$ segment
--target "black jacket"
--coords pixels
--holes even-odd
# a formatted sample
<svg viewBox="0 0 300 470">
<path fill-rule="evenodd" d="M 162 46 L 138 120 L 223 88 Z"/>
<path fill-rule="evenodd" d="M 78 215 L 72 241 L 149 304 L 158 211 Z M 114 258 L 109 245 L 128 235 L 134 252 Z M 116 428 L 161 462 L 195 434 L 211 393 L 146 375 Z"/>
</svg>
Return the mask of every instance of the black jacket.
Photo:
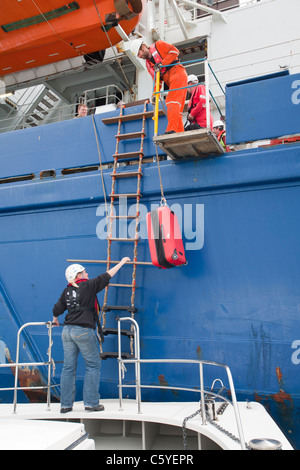
<svg viewBox="0 0 300 470">
<path fill-rule="evenodd" d="M 78 289 L 71 285 L 67 285 L 58 301 L 54 306 L 53 310 L 53 314 L 56 318 L 67 310 L 69 311 L 66 315 L 64 325 L 75 325 L 83 327 L 95 329 L 96 325 L 97 299 L 96 294 L 105 288 L 109 283 L 111 277 L 107 272 L 91 280 L 77 280 Z"/>
</svg>

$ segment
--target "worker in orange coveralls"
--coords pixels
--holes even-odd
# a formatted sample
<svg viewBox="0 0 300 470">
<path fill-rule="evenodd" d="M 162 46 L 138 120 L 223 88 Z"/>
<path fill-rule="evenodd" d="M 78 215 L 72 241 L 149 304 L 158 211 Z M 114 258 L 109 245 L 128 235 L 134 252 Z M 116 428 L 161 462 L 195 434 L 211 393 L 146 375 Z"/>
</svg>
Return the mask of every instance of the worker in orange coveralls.
<svg viewBox="0 0 300 470">
<path fill-rule="evenodd" d="M 169 89 L 166 101 L 168 125 L 165 134 L 184 132 L 184 127 L 182 119 L 182 113 L 184 108 L 186 96 L 187 76 L 185 69 L 179 62 L 179 50 L 174 46 L 165 42 L 160 40 L 149 46 L 144 43 L 140 38 L 132 41 L 130 48 L 131 52 L 137 57 L 146 60 L 147 69 L 153 79 L 155 74 L 155 68 L 159 67 L 163 81 L 168 85 Z"/>
</svg>

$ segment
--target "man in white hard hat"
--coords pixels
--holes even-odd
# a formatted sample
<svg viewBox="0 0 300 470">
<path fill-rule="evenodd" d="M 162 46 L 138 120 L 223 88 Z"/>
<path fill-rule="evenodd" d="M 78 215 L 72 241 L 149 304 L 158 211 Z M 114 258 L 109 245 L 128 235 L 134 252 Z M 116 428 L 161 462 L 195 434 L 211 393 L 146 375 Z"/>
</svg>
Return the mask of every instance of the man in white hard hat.
<svg viewBox="0 0 300 470">
<path fill-rule="evenodd" d="M 179 50 L 174 46 L 165 42 L 160 40 L 149 46 L 140 39 L 136 39 L 131 42 L 130 51 L 138 58 L 146 60 L 146 66 L 149 73 L 154 78 L 156 66 L 160 69 L 161 77 L 163 81 L 167 84 L 169 91 L 166 100 L 168 124 L 165 133 L 184 132 L 184 128 L 182 120 L 182 112 L 184 108 L 186 96 L 187 74 L 184 67 L 179 61 Z"/>
<path fill-rule="evenodd" d="M 188 87 L 189 85 L 188 91 L 191 95 L 191 97 L 188 106 L 188 114 L 187 119 L 192 123 L 196 123 L 201 128 L 208 128 L 212 129 L 213 120 L 210 112 L 210 121 L 207 125 L 206 108 L 206 89 L 204 85 L 200 84 L 198 79 L 196 75 L 192 74 L 188 76 Z"/>
<path fill-rule="evenodd" d="M 216 120 L 213 124 L 213 133 L 215 134 L 219 141 L 221 145 L 224 149 L 226 152 L 230 152 L 230 148 L 226 145 L 226 131 L 224 127 L 224 122 L 220 120 Z"/>
<path fill-rule="evenodd" d="M 99 402 L 100 368 L 101 364 L 95 331 L 97 323 L 100 336 L 102 332 L 98 316 L 99 305 L 96 295 L 108 285 L 110 280 L 129 259 L 125 257 L 115 266 L 106 272 L 93 279 L 89 280 L 88 274 L 83 266 L 79 264 L 72 264 L 66 270 L 65 274 L 68 284 L 53 309 L 53 324 L 58 326 L 58 316 L 62 314 L 67 310 L 62 335 L 64 354 L 64 364 L 61 376 L 61 413 L 66 413 L 72 411 L 75 395 L 75 389 L 77 360 L 79 351 L 82 355 L 87 369 L 84 380 L 83 395 L 84 406 L 87 411 L 101 411 L 105 408 Z"/>
</svg>

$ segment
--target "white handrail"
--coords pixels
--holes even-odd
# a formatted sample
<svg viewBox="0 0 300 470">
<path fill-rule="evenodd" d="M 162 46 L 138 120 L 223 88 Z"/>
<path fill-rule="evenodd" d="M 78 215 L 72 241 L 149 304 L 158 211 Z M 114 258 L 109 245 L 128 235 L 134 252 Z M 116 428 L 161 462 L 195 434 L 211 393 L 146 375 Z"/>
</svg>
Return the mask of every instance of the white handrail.
<svg viewBox="0 0 300 470">
<path fill-rule="evenodd" d="M 11 100 L 18 114 L 12 114 L 13 108 L 7 117 L 0 119 L 0 133 L 33 127 L 28 123 L 26 123 L 26 119 L 31 118 L 37 115 L 39 116 L 40 120 L 34 122 L 34 125 L 39 126 L 62 121 L 63 120 L 72 120 L 75 116 L 77 106 L 83 102 L 88 105 L 92 104 L 97 99 L 105 99 L 105 103 L 109 105 L 109 101 L 117 102 L 118 98 L 116 93 L 120 93 L 123 100 L 123 93 L 117 85 L 108 85 L 99 87 L 87 90 L 83 94 L 84 98 L 77 103 L 73 104 L 66 104 L 58 106 L 56 105 L 51 109 L 49 109 L 47 115 L 43 114 L 46 109 L 41 112 L 34 110 L 27 112 L 30 106 L 34 104 L 34 101 L 25 103 L 20 105 Z M 103 89 L 106 93 L 98 97 L 88 98 L 88 93 L 92 92 L 96 93 Z M 108 91 L 110 88 L 114 88 L 115 90 Z M 94 105 L 89 109 L 95 109 Z M 53 111 L 55 115 L 51 115 Z"/>
<path fill-rule="evenodd" d="M 49 344 L 48 355 L 49 359 L 48 364 L 48 382 L 47 387 L 39 387 L 42 388 L 47 388 L 47 410 L 50 410 L 50 390 L 51 370 L 51 366 L 52 362 L 51 358 L 52 342 L 52 327 L 53 327 L 51 322 L 30 322 L 23 325 L 19 330 L 17 336 L 16 362 L 15 365 L 16 366 L 15 373 L 14 399 L 13 404 L 14 402 L 14 414 L 16 413 L 17 401 L 17 392 L 18 388 L 17 385 L 18 379 L 19 363 L 20 337 L 21 333 L 26 327 L 31 326 L 41 326 L 46 325 L 49 329 Z M 40 363 L 41 366 L 45 363 Z"/>
<path fill-rule="evenodd" d="M 136 396 L 138 413 L 141 413 L 141 388 L 149 388 L 160 389 L 161 386 L 149 385 L 141 385 L 141 377 L 140 370 L 141 364 L 168 363 L 195 364 L 199 364 L 200 390 L 198 391 L 193 388 L 185 388 L 179 387 L 163 386 L 164 389 L 181 390 L 196 392 L 200 393 L 202 424 L 207 425 L 205 409 L 205 394 L 203 372 L 203 366 L 206 365 L 214 366 L 224 368 L 226 372 L 231 395 L 231 401 L 222 397 L 221 398 L 233 406 L 239 436 L 240 444 L 243 451 L 246 448 L 243 430 L 232 376 L 230 369 L 227 365 L 211 361 L 186 359 L 140 359 L 140 351 L 139 328 L 138 323 L 130 317 L 118 318 L 118 351 L 119 373 L 119 410 L 122 411 L 122 389 L 126 387 L 134 387 L 136 390 Z M 121 321 L 127 321 L 131 322 L 134 328 L 134 332 L 135 354 L 133 359 L 122 359 L 121 340 Z M 122 374 L 125 363 L 135 364 L 135 385 L 127 385 L 122 383 Z"/>
<path fill-rule="evenodd" d="M 52 355 L 52 330 L 53 326 L 51 322 L 30 322 L 21 326 L 17 334 L 16 359 L 15 363 L 4 364 L 0 364 L 0 368 L 15 368 L 15 379 L 13 388 L 0 388 L 0 391 L 14 391 L 13 406 L 13 413 L 16 414 L 17 402 L 17 391 L 22 390 L 47 389 L 47 411 L 50 411 L 51 385 L 51 377 Z M 19 362 L 20 346 L 20 336 L 23 330 L 29 326 L 46 326 L 49 330 L 49 346 L 47 354 L 48 354 L 48 361 L 32 362 Z M 19 368 L 24 366 L 48 366 L 48 378 L 47 385 L 41 386 L 18 387 L 18 376 Z"/>
</svg>

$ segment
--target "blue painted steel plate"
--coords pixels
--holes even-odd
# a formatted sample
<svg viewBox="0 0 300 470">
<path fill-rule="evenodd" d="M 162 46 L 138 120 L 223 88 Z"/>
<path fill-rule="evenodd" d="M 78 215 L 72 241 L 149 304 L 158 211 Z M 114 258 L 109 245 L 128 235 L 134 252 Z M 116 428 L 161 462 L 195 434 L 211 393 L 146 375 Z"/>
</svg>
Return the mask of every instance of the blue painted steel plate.
<svg viewBox="0 0 300 470">
<path fill-rule="evenodd" d="M 249 80 L 228 84 L 226 87 L 226 138 L 228 144 L 236 144 L 240 143 L 273 138 L 300 133 L 300 74 L 290 75 L 286 72 L 259 77 Z"/>
</svg>

